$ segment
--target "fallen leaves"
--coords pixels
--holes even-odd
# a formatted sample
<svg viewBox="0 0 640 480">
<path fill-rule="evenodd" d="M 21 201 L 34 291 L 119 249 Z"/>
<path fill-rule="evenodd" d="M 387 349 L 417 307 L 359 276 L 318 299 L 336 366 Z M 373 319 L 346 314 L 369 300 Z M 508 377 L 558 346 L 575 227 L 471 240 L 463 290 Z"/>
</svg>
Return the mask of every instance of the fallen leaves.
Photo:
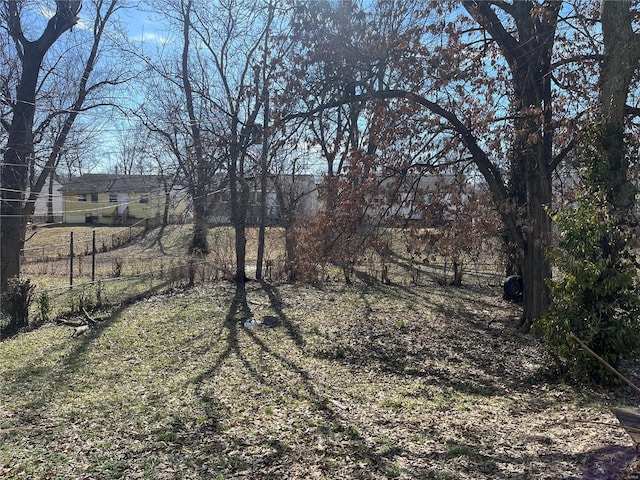
<svg viewBox="0 0 640 480">
<path fill-rule="evenodd" d="M 593 421 L 616 422 L 607 407 L 616 400 L 610 395 L 573 388 L 549 376 L 549 361 L 539 340 L 517 332 L 512 305 L 501 302 L 499 292 L 458 289 L 387 286 L 326 286 L 322 288 L 247 284 L 244 301 L 239 303 L 233 285 L 217 284 L 134 304 L 103 320 L 99 328 L 71 342 L 64 327 L 40 329 L 0 344 L 1 429 L 26 429 L 0 436 L 0 474 L 1 478 L 64 479 L 158 478 L 185 479 L 330 479 L 445 478 L 468 479 L 521 478 L 579 478 L 590 470 L 612 472 L 614 462 L 626 465 L 629 442 L 623 430 L 596 425 Z M 250 311 L 251 318 L 269 320 L 271 328 L 244 328 L 241 322 Z"/>
</svg>

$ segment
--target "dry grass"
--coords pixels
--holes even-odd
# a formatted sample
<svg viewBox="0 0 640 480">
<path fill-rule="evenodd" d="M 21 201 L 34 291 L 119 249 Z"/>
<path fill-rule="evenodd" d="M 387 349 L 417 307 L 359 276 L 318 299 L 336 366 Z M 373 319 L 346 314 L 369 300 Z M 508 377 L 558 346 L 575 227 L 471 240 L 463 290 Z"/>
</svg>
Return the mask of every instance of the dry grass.
<svg viewBox="0 0 640 480">
<path fill-rule="evenodd" d="M 496 288 L 448 288 L 437 286 L 350 286 L 329 284 L 321 288 L 253 283 L 238 289 L 224 282 L 149 299 L 111 312 L 100 326 L 79 339 L 70 339 L 68 327 L 48 326 L 0 344 L 0 428 L 15 428 L 0 437 L 0 477 L 40 479 L 387 479 L 499 479 L 618 478 L 636 454 L 607 406 L 637 400 L 629 393 L 595 392 L 566 384 L 550 376 L 550 362 L 537 338 L 517 332 L 518 307 L 502 301 Z"/>
</svg>

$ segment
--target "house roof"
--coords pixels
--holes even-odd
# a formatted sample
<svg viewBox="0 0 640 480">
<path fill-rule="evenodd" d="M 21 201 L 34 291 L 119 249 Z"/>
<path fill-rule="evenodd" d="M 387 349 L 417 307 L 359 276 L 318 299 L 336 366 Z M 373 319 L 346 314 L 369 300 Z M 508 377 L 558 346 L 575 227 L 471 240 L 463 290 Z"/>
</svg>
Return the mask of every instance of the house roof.
<svg viewBox="0 0 640 480">
<path fill-rule="evenodd" d="M 162 187 L 161 177 L 156 175 L 128 175 L 106 174 L 87 174 L 76 178 L 65 184 L 60 190 L 64 192 L 92 193 L 111 192 L 119 193 L 130 192 L 142 193 L 156 191 Z"/>
</svg>

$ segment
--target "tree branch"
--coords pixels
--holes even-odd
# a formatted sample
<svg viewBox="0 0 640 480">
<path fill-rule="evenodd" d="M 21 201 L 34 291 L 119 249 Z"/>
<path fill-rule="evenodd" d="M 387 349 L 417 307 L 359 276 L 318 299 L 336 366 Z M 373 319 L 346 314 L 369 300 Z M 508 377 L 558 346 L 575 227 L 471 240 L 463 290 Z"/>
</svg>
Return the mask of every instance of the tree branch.
<svg viewBox="0 0 640 480">
<path fill-rule="evenodd" d="M 519 43 L 504 27 L 502 23 L 496 14 L 491 8 L 491 4 L 496 4 L 496 2 L 488 2 L 464 0 L 462 4 L 474 20 L 486 29 L 489 34 L 500 44 L 504 52 L 505 57 L 507 61 L 512 67 L 518 56 Z M 499 2 L 503 5 L 499 5 L 504 11 L 510 14 L 514 12 L 509 10 L 504 2 Z"/>
<path fill-rule="evenodd" d="M 18 9 L 18 2 L 13 1 L 9 1 L 7 24 L 8 24 L 8 31 L 15 43 L 18 56 L 21 61 L 24 57 L 24 46 L 27 41 L 24 35 L 22 28 L 20 15 Z"/>
<path fill-rule="evenodd" d="M 634 117 L 640 116 L 640 108 L 628 105 L 626 105 L 625 108 L 625 113 Z"/>
<path fill-rule="evenodd" d="M 579 140 L 579 136 L 576 136 L 570 141 L 568 145 L 561 150 L 552 160 L 549 166 L 549 171 L 554 171 L 561 162 L 565 160 L 569 153 L 574 150 Z"/>
<path fill-rule="evenodd" d="M 373 99 L 385 99 L 399 98 L 406 99 L 424 107 L 433 113 L 447 120 L 455 132 L 460 136 L 461 140 L 470 153 L 475 163 L 488 185 L 494 200 L 499 207 L 507 205 L 510 200 L 501 172 L 486 154 L 471 131 L 454 113 L 431 101 L 417 94 L 401 90 L 383 90 L 366 94 L 352 95 L 331 101 L 305 112 L 301 112 L 284 116 L 276 123 L 281 124 L 290 119 L 299 118 L 309 118 L 325 110 L 353 102 L 362 102 Z M 502 208 L 499 208 L 503 221 L 512 234 L 512 238 L 517 239 L 520 247 L 524 249 L 524 241 L 521 231 L 516 223 L 515 218 Z"/>
<path fill-rule="evenodd" d="M 600 62 L 604 60 L 604 55 L 600 54 L 586 54 L 584 55 L 578 55 L 574 56 L 564 59 L 559 60 L 551 64 L 550 66 L 552 70 L 558 67 L 573 63 L 578 63 L 578 64 L 582 63 L 587 60 L 594 60 Z"/>
<path fill-rule="evenodd" d="M 72 28 L 78 21 L 78 14 L 82 6 L 82 2 L 78 0 L 56 0 L 56 13 L 49 21 L 42 35 L 34 44 L 39 53 L 43 55 L 64 32 Z"/>
</svg>

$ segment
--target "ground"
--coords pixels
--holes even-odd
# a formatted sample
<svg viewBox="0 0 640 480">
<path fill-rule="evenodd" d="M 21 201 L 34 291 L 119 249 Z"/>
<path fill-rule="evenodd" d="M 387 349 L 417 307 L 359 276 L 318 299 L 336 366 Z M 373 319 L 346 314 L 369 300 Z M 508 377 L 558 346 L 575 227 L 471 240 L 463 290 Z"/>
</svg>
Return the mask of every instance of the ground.
<svg viewBox="0 0 640 480">
<path fill-rule="evenodd" d="M 630 439 L 609 411 L 610 405 L 637 405 L 637 397 L 625 389 L 601 390 L 562 381 L 538 338 L 518 332 L 519 306 L 503 301 L 498 288 L 384 285 L 377 286 L 328 284 L 321 287 L 250 283 L 240 288 L 224 282 L 173 292 L 99 314 L 100 324 L 83 337 L 70 338 L 71 327 L 49 325 L 0 343 L 0 429 L 0 477 L 40 479 L 314 479 L 631 479 L 636 452 Z"/>
</svg>

